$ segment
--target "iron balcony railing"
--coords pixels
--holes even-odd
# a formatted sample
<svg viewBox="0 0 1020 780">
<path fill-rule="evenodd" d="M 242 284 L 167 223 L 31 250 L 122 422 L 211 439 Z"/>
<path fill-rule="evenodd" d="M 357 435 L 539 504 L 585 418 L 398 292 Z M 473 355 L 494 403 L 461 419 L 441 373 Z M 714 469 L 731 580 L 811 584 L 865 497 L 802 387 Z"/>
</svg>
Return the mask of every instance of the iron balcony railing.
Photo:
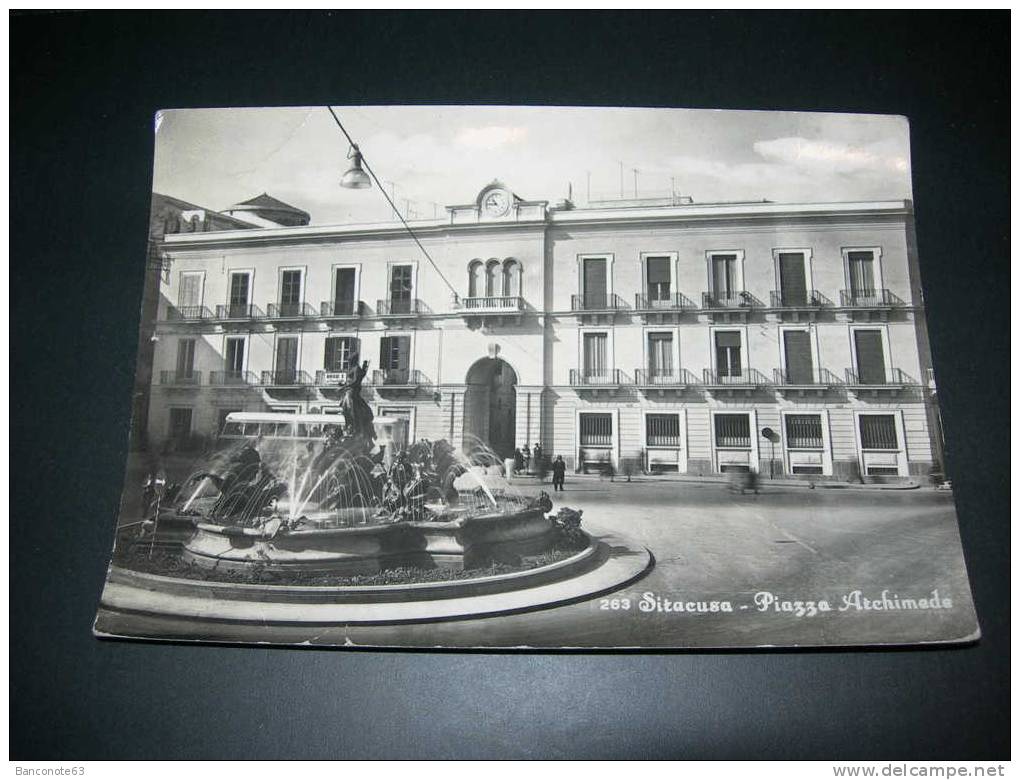
<svg viewBox="0 0 1020 780">
<path fill-rule="evenodd" d="M 213 315 L 211 310 L 204 306 L 169 306 L 167 312 L 167 319 L 170 321 L 199 321 L 211 319 Z"/>
<path fill-rule="evenodd" d="M 635 369 L 635 384 L 640 387 L 677 387 L 698 384 L 698 379 L 695 374 L 685 368 L 668 370 L 658 369 Z"/>
<path fill-rule="evenodd" d="M 881 376 L 872 375 L 864 376 L 851 369 L 846 369 L 846 384 L 852 387 L 874 387 L 891 385 L 896 386 L 917 384 L 915 380 L 898 368 L 893 368 Z"/>
<path fill-rule="evenodd" d="M 778 290 L 773 290 L 770 295 L 772 308 L 818 308 L 826 306 L 831 306 L 832 302 L 818 290 L 809 290 L 797 292 L 793 292 Z"/>
<path fill-rule="evenodd" d="M 209 379 L 211 385 L 224 387 L 235 386 L 247 386 L 256 385 L 258 381 L 256 374 L 250 371 L 236 370 L 210 371 Z"/>
<path fill-rule="evenodd" d="M 264 315 L 261 309 L 257 306 L 253 304 L 227 304 L 225 305 L 218 305 L 216 309 L 216 318 L 220 320 L 252 320 L 262 318 Z"/>
<path fill-rule="evenodd" d="M 196 386 L 201 385 L 201 371 L 162 370 L 160 373 L 160 385 L 183 386 Z"/>
<path fill-rule="evenodd" d="M 769 384 L 766 376 L 756 369 L 742 369 L 741 373 L 737 374 L 710 369 L 705 369 L 703 373 L 705 385 L 711 387 L 735 386 L 750 387 L 761 387 Z"/>
<path fill-rule="evenodd" d="M 314 306 L 306 302 L 282 302 L 278 303 L 272 303 L 267 306 L 267 318 L 272 319 L 294 319 L 316 317 L 318 313 Z"/>
<path fill-rule="evenodd" d="M 320 315 L 324 317 L 356 317 L 362 315 L 364 306 L 362 301 L 358 300 L 339 300 L 335 301 L 325 301 L 320 304 Z"/>
<path fill-rule="evenodd" d="M 425 307 L 422 300 L 415 298 L 409 299 L 388 299 L 378 300 L 376 311 L 379 316 L 413 316 L 425 313 Z"/>
<path fill-rule="evenodd" d="M 623 308 L 624 305 L 622 299 L 614 293 L 598 293 L 594 294 L 576 294 L 571 296 L 571 311 L 615 311 Z"/>
<path fill-rule="evenodd" d="M 317 370 L 315 376 L 315 385 L 319 387 L 326 387 L 342 385 L 348 382 L 350 378 L 350 370 L 339 370 L 335 371 L 325 370 Z"/>
<path fill-rule="evenodd" d="M 465 313 L 510 312 L 521 312 L 524 307 L 524 299 L 519 296 L 479 296 L 475 297 L 460 298 L 462 309 Z"/>
<path fill-rule="evenodd" d="M 707 309 L 744 309 L 760 307 L 761 303 L 750 293 L 746 291 L 732 291 L 728 293 L 702 292 L 702 308 Z"/>
<path fill-rule="evenodd" d="M 840 291 L 840 301 L 842 307 L 857 308 L 882 307 L 890 307 L 901 306 L 904 302 L 889 290 L 881 288 L 873 289 L 845 289 Z"/>
<path fill-rule="evenodd" d="M 779 386 L 832 386 L 841 384 L 839 377 L 827 369 L 821 368 L 809 375 L 797 372 L 786 371 L 779 369 L 774 369 L 774 383 Z"/>
<path fill-rule="evenodd" d="M 570 385 L 574 387 L 612 387 L 624 384 L 625 377 L 621 369 L 603 369 L 599 370 L 577 369 L 571 369 L 569 375 Z"/>
<path fill-rule="evenodd" d="M 294 387 L 311 385 L 311 377 L 307 372 L 296 370 L 275 370 L 271 371 L 262 371 L 261 376 L 260 385 L 268 387 Z"/>
<path fill-rule="evenodd" d="M 664 297 L 638 293 L 635 297 L 635 310 L 640 311 L 655 311 L 659 310 L 676 311 L 692 310 L 697 307 L 693 301 L 681 293 L 673 293 Z"/>
<path fill-rule="evenodd" d="M 423 386 L 429 383 L 422 372 L 418 370 L 406 369 L 377 369 L 372 372 L 372 384 L 380 386 L 392 386 L 415 387 Z"/>
</svg>

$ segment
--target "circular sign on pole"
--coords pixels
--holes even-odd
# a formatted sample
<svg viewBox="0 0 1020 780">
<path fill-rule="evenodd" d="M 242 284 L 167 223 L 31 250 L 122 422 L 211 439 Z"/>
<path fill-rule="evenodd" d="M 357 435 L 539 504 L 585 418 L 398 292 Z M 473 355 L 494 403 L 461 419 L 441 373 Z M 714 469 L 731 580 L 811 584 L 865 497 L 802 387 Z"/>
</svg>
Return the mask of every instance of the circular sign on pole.
<svg viewBox="0 0 1020 780">
<path fill-rule="evenodd" d="M 773 443 L 779 442 L 780 438 L 778 434 L 774 430 L 769 427 L 764 427 L 761 432 L 762 436 L 768 440 Z"/>
</svg>

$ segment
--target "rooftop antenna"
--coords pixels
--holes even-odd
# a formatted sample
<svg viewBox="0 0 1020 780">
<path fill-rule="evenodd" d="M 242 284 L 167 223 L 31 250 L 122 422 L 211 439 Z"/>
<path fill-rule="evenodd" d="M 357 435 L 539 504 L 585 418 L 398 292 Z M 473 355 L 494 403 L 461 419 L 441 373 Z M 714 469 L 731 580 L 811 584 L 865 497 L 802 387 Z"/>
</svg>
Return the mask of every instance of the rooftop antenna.
<svg viewBox="0 0 1020 780">
<path fill-rule="evenodd" d="M 637 199 L 638 195 L 638 171 L 637 167 L 632 169 L 634 176 L 634 198 Z"/>
</svg>

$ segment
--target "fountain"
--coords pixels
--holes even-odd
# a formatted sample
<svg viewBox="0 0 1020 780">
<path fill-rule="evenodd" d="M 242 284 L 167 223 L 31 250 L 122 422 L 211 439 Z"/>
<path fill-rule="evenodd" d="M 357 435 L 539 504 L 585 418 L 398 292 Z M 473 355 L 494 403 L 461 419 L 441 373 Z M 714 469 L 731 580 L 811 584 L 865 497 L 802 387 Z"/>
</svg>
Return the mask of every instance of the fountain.
<svg viewBox="0 0 1020 780">
<path fill-rule="evenodd" d="M 348 576 L 402 566 L 458 570 L 544 552 L 554 543 L 554 524 L 545 514 L 552 508 L 547 496 L 538 500 L 525 498 L 492 466 L 500 460 L 479 441 L 469 456 L 444 440 L 407 442 L 406 421 L 390 418 L 370 419 L 371 432 L 345 416 L 267 413 L 230 413 L 211 451 L 180 486 L 168 491 L 147 527 L 150 546 L 158 539 L 180 543 L 183 562 L 213 571 L 244 571 L 258 567 L 271 572 L 327 573 Z"/>
</svg>

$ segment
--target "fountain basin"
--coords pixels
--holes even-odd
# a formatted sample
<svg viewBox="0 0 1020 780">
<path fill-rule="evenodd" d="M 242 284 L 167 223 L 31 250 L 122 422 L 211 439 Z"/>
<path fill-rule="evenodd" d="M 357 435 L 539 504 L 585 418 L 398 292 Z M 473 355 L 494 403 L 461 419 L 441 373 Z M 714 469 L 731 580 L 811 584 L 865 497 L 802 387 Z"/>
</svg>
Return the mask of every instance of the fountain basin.
<svg viewBox="0 0 1020 780">
<path fill-rule="evenodd" d="M 211 570 L 242 571 L 259 565 L 269 571 L 323 573 L 343 575 L 372 574 L 387 568 L 410 566 L 458 570 L 479 566 L 493 560 L 511 560 L 516 556 L 537 554 L 551 548 L 554 541 L 553 526 L 541 508 L 525 508 L 517 511 L 458 517 L 437 522 L 398 521 L 384 524 L 334 528 L 302 528 L 274 533 L 270 530 L 218 524 L 204 520 L 195 521 L 193 536 L 182 546 L 183 561 Z"/>
</svg>

